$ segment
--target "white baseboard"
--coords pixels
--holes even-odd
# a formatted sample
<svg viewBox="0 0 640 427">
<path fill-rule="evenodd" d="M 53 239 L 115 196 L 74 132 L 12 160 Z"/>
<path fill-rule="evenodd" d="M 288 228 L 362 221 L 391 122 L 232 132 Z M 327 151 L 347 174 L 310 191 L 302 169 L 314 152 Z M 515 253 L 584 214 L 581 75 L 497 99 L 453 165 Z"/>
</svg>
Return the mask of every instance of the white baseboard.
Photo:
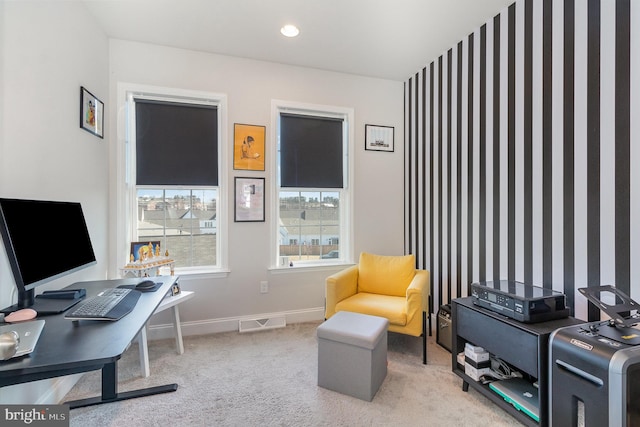
<svg viewBox="0 0 640 427">
<path fill-rule="evenodd" d="M 324 307 L 318 307 L 301 310 L 295 310 L 282 312 L 255 314 L 256 315 L 213 319 L 190 322 L 182 322 L 182 336 L 211 334 L 225 332 L 239 331 L 239 321 L 277 317 L 285 317 L 287 324 L 299 323 L 315 321 L 322 321 L 324 318 Z M 148 340 L 174 338 L 173 323 L 158 325 L 151 325 L 148 330 L 147 335 Z"/>
</svg>

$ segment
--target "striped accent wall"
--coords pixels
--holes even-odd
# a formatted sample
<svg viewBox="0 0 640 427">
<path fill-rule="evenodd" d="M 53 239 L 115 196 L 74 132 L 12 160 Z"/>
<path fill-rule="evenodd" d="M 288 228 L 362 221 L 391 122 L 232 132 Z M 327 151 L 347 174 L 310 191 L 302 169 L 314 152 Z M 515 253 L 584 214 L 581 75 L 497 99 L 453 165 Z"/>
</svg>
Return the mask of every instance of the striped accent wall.
<svg viewBox="0 0 640 427">
<path fill-rule="evenodd" d="M 511 279 L 564 292 L 575 317 L 588 321 L 599 320 L 602 313 L 576 290 L 588 286 L 613 285 L 640 301 L 640 261 L 640 234 L 640 210 L 640 167 L 632 168 L 640 160 L 640 3 L 627 0 L 518 0 L 409 78 L 405 84 L 405 251 L 416 255 L 418 267 L 431 270 L 434 309 L 456 297 L 469 295 L 469 284 L 475 281 Z"/>
</svg>

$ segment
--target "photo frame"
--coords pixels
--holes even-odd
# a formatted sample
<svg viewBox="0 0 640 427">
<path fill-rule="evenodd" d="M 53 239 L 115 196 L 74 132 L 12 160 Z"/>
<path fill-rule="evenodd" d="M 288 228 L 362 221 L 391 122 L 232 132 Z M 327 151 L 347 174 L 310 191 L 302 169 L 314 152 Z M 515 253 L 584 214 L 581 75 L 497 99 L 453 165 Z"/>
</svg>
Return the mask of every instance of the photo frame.
<svg viewBox="0 0 640 427">
<path fill-rule="evenodd" d="M 234 126 L 234 169 L 238 170 L 265 171 L 265 140 L 266 126 L 235 123 Z"/>
<path fill-rule="evenodd" d="M 255 178 L 235 177 L 235 191 L 234 222 L 265 222 L 265 204 L 264 200 L 265 194 L 265 178 Z"/>
<path fill-rule="evenodd" d="M 394 152 L 394 127 L 386 126 L 370 125 L 368 123 L 365 127 L 365 150 L 379 151 Z"/>
<path fill-rule="evenodd" d="M 153 257 L 157 254 L 162 254 L 160 250 L 160 241 L 145 241 L 143 242 L 131 242 L 130 249 L 129 257 L 131 262 L 145 261 Z"/>
<path fill-rule="evenodd" d="M 104 117 L 104 103 L 101 101 L 85 88 L 81 86 L 80 91 L 80 127 L 85 130 L 101 138 L 104 137 L 103 125 Z"/>
</svg>

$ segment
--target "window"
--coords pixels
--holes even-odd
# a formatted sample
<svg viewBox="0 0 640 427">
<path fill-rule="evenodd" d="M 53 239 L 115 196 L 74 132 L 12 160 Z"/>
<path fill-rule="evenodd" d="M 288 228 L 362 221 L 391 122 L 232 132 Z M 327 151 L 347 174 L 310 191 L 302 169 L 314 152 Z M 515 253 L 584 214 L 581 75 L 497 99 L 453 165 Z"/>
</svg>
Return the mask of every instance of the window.
<svg viewBox="0 0 640 427">
<path fill-rule="evenodd" d="M 273 180 L 275 189 L 273 235 L 277 236 L 274 246 L 274 263 L 279 266 L 304 266 L 348 261 L 351 251 L 351 170 L 352 132 L 353 110 L 344 108 L 311 106 L 274 101 L 273 116 L 276 145 L 274 154 L 276 175 Z"/>
<path fill-rule="evenodd" d="M 169 251 L 170 256 L 174 259 L 176 268 L 214 266 L 218 265 L 217 254 L 217 229 L 215 220 L 217 215 L 218 193 L 217 188 L 181 189 L 147 187 L 137 186 L 137 197 L 138 209 L 136 233 L 136 241 L 161 241 L 161 247 Z"/>
<path fill-rule="evenodd" d="M 127 122 L 127 185 L 128 215 L 124 221 L 127 241 L 161 241 L 162 252 L 167 251 L 174 260 L 176 273 L 220 271 L 226 267 L 225 189 L 224 148 L 226 97 L 216 95 L 156 89 L 151 94 L 149 90 L 126 90 Z"/>
</svg>

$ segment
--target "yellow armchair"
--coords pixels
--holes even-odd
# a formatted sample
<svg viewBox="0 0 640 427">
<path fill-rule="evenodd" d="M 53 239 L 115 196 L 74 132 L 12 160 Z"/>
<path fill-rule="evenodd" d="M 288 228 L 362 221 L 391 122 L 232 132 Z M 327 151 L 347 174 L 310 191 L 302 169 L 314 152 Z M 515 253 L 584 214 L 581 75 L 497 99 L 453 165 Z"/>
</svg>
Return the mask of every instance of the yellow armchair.
<svg viewBox="0 0 640 427">
<path fill-rule="evenodd" d="M 347 311 L 383 317 L 389 320 L 389 331 L 423 338 L 423 363 L 426 364 L 426 349 L 427 315 L 430 311 L 429 303 L 430 289 L 428 270 L 416 270 L 414 255 L 396 256 L 386 256 L 362 252 L 358 264 L 347 268 L 326 278 L 326 305 L 325 318 L 327 319 L 339 311 Z M 431 323 L 429 315 L 429 333 L 431 330 Z"/>
</svg>

